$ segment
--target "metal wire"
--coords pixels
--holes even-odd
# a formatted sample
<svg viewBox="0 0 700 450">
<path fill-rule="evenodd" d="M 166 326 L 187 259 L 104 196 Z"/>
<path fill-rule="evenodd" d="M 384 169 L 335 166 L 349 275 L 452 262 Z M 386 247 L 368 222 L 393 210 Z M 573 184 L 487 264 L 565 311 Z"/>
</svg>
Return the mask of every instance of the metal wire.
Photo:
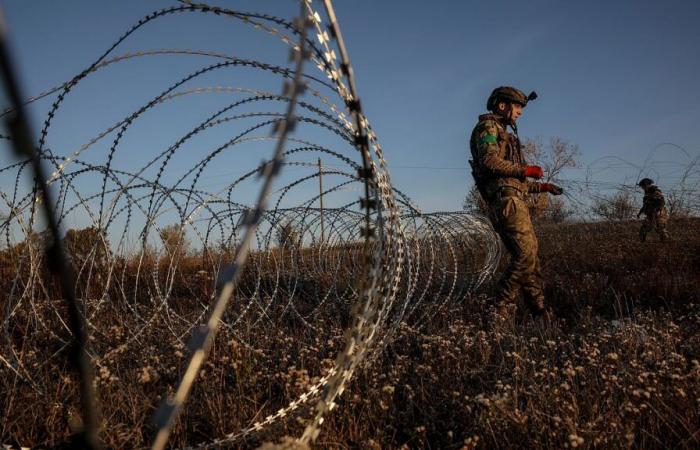
<svg viewBox="0 0 700 450">
<path fill-rule="evenodd" d="M 69 358 L 79 374 L 81 399 L 83 427 L 75 444 L 87 449 L 95 449 L 99 447 L 98 427 L 99 421 L 99 414 L 95 399 L 93 383 L 93 370 L 87 351 L 88 335 L 82 309 L 76 298 L 75 286 L 76 276 L 68 260 L 62 237 L 63 235 L 52 204 L 52 195 L 48 185 L 44 183 L 45 173 L 39 154 L 35 150 L 33 142 L 34 136 L 23 106 L 21 93 L 7 43 L 6 31 L 4 27 L 4 16 L 0 10 L 0 66 L 5 91 L 10 100 L 13 109 L 6 117 L 6 125 L 12 136 L 12 142 L 18 157 L 27 158 L 34 175 L 34 191 L 37 199 L 42 199 L 44 216 L 52 242 L 46 247 L 46 254 L 50 262 L 51 271 L 58 275 L 68 312 L 68 324 L 72 337 Z"/>
<path fill-rule="evenodd" d="M 331 367 L 299 394 L 241 426 L 231 425 L 230 431 L 198 443 L 190 442 L 191 448 L 215 448 L 236 443 L 302 413 L 313 414 L 299 440 L 311 444 L 358 368 L 373 361 L 403 323 L 421 329 L 442 309 L 467 300 L 494 274 L 501 256 L 500 242 L 486 218 L 464 212 L 422 212 L 407 196 L 393 186 L 379 141 L 362 109 L 350 60 L 331 1 L 325 0 L 320 8 L 311 0 L 300 1 L 301 15 L 295 20 L 190 2 L 153 12 L 125 32 L 102 55 L 71 79 L 24 101 L 20 95 L 0 116 L 16 119 L 27 104 L 49 102 L 38 140 L 28 140 L 38 152 L 1 168 L 0 204 L 6 212 L 0 221 L 4 278 L 0 367 L 38 393 L 52 390 L 35 372 L 59 358 L 72 344 L 65 331 L 78 339 L 86 446 L 96 446 L 98 417 L 93 399 L 90 363 L 103 371 L 115 353 L 136 353 L 156 342 L 171 354 L 188 342 L 190 355 L 175 388 L 158 413 L 153 448 L 164 448 L 218 333 L 250 348 L 244 329 L 289 338 L 289 323 L 320 336 L 328 331 L 324 317 L 347 310 L 349 317 L 344 344 Z M 252 43 L 263 32 L 291 51 L 292 61 L 276 62 L 242 58 L 216 51 L 155 47 L 118 54 L 126 40 L 137 40 L 141 29 L 172 16 L 194 14 L 231 19 L 249 28 Z M 195 66 L 101 128 L 76 131 L 74 140 L 65 139 L 60 120 L 69 117 L 72 99 L 100 85 L 100 74 L 163 57 L 185 60 Z M 582 179 L 551 180 L 564 185 L 569 203 L 581 211 L 611 188 L 635 189 L 637 176 L 654 174 L 650 158 L 639 166 L 622 160 L 596 162 L 608 168 L 630 168 L 630 179 L 617 186 L 595 177 L 595 163 Z M 37 211 L 39 205 L 55 219 L 54 236 L 64 236 L 58 229 L 73 227 L 64 237 L 72 258 L 62 266 L 76 273 L 62 278 L 66 292 L 58 295 L 45 280 L 47 260 L 62 262 L 61 252 L 45 255 L 45 244 L 62 240 L 47 237 Z M 156 129 L 169 140 L 158 148 L 141 150 L 131 137 L 140 128 L 163 126 L 151 119 L 172 110 L 185 111 L 200 98 L 207 101 L 206 115 L 195 121 Z M 685 150 L 688 164 L 673 171 L 687 208 L 698 210 L 698 158 Z M 29 368 L 19 335 L 43 335 L 53 346 L 46 358 Z M 253 71 L 261 83 L 243 86 L 226 74 Z M 125 337 L 114 347 L 110 320 L 118 316 Z M 138 98 L 138 90 L 131 86 L 113 86 L 123 95 Z M 65 322 L 65 310 L 54 299 L 60 296 L 68 301 L 71 313 Z M 17 133 L 0 136 L 3 143 L 19 144 Z M 33 172 L 40 164 L 50 167 L 50 173 Z M 27 175 L 38 182 L 27 188 L 23 182 Z M 94 338 L 89 349 L 85 346 L 87 330 Z M 245 157 L 243 153 L 261 151 L 263 157 Z M 53 199 L 43 190 L 50 188 L 58 193 Z M 323 160 L 322 174 L 315 161 Z"/>
</svg>

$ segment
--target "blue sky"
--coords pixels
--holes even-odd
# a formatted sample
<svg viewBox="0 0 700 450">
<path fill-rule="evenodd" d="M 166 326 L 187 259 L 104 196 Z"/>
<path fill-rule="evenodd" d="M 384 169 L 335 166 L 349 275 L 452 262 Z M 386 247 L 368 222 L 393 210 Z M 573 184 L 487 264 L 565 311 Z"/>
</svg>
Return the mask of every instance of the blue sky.
<svg viewBox="0 0 700 450">
<path fill-rule="evenodd" d="M 659 163 L 653 173 L 661 186 L 673 184 L 678 168 L 689 158 L 674 146 L 658 145 L 671 142 L 697 157 L 700 147 L 700 132 L 696 124 L 700 111 L 700 91 L 697 87 L 700 2 L 694 1 L 471 1 L 401 2 L 356 0 L 336 2 L 335 7 L 352 61 L 363 106 L 382 143 L 395 186 L 410 195 L 423 210 L 458 210 L 472 179 L 466 169 L 468 135 L 492 88 L 501 85 L 514 85 L 525 91 L 536 90 L 541 97 L 527 108 L 519 126 L 522 137 L 561 137 L 580 146 L 584 168 L 591 163 L 598 180 L 632 183 L 638 175 L 637 166 Z M 2 0 L 3 7 L 25 82 L 24 89 L 31 96 L 63 81 L 83 69 L 129 27 L 152 10 L 174 4 L 166 1 L 125 1 L 115 2 Z M 81 101 L 89 102 L 101 85 L 114 86 L 115 92 L 104 92 L 104 105 L 130 107 L 172 82 L 177 65 L 143 63 L 98 79 L 93 89 L 73 98 L 77 120 L 66 117 L 63 126 L 83 138 L 111 121 L 110 109 L 87 113 Z M 211 27 L 209 22 L 193 17 L 157 25 L 122 48 L 207 48 L 247 57 L 279 59 L 279 45 L 246 41 L 240 30 L 232 26 Z M 290 16 L 297 10 L 293 1 L 219 1 L 214 4 Z M 133 141 L 161 143 L 142 129 Z M 49 104 L 45 101 L 32 109 L 38 121 Z M 610 156 L 629 162 L 610 171 Z M 584 169 L 566 172 L 565 179 L 583 178 Z"/>
</svg>

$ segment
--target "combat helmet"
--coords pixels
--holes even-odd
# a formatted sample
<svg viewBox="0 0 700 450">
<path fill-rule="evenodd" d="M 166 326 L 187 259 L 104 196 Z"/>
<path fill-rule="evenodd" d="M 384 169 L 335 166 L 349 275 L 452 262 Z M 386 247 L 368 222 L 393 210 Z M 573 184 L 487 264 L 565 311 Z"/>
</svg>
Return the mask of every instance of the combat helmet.
<svg viewBox="0 0 700 450">
<path fill-rule="evenodd" d="M 638 186 L 645 188 L 645 187 L 653 184 L 654 182 L 652 179 L 648 178 L 644 178 L 639 181 Z"/>
<path fill-rule="evenodd" d="M 516 88 L 508 86 L 502 86 L 493 90 L 487 101 L 487 110 L 493 111 L 499 101 L 504 101 L 510 103 L 515 103 L 526 106 L 529 101 L 534 100 L 539 96 L 533 90 L 527 97 L 523 92 Z"/>
</svg>

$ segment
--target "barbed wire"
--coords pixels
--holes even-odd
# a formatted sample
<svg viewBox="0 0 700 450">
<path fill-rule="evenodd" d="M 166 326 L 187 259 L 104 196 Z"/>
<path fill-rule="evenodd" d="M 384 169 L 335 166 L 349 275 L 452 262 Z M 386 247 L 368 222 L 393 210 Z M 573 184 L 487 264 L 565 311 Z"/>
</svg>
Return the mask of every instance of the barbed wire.
<svg viewBox="0 0 700 450">
<path fill-rule="evenodd" d="M 83 310 L 77 300 L 75 288 L 76 276 L 68 260 L 62 237 L 62 232 L 54 210 L 51 206 L 52 193 L 44 182 L 45 176 L 39 153 L 34 149 L 33 130 L 27 118 L 22 102 L 23 95 L 20 90 L 18 78 L 14 68 L 4 27 L 4 14 L 0 13 L 0 67 L 4 90 L 14 110 L 8 115 L 5 123 L 17 157 L 26 159 L 34 175 L 33 184 L 36 199 L 42 199 L 44 204 L 44 218 L 51 241 L 45 246 L 45 254 L 50 263 L 49 270 L 58 277 L 67 310 L 67 327 L 71 333 L 70 348 L 68 356 L 70 363 L 79 374 L 83 427 L 75 443 L 89 450 L 99 447 L 98 427 L 99 419 L 99 411 L 95 400 L 93 368 L 86 348 L 88 334 Z M 9 368 L 14 369 L 3 356 L 2 360 Z M 30 383 L 35 390 L 39 390 L 29 378 Z M 14 373 L 23 378 L 15 368 Z M 21 367 L 26 374 L 27 368 Z"/>
<path fill-rule="evenodd" d="M 19 161 L 0 169 L 12 183 L 0 189 L 0 200 L 8 213 L 0 223 L 4 244 L 2 267 L 12 269 L 3 321 L 2 365 L 40 392 L 51 388 L 26 368 L 15 331 L 45 335 L 55 344 L 53 353 L 32 368 L 48 367 L 67 348 L 62 311 L 52 300 L 58 294 L 43 281 L 47 260 L 42 251 L 48 240 L 36 215 L 37 205 L 53 208 L 59 225 L 72 228 L 64 237 L 77 278 L 74 286 L 91 339 L 87 353 L 101 374 L 106 374 L 111 360 L 165 338 L 189 349 L 190 355 L 180 378 L 156 416 L 156 437 L 152 448 L 163 448 L 219 330 L 243 346 L 254 348 L 242 331 L 252 326 L 286 338 L 288 323 L 299 324 L 314 333 L 325 333 L 323 316 L 341 307 L 350 315 L 345 344 L 332 367 L 304 392 L 266 418 L 194 447 L 207 448 L 241 440 L 305 409 L 314 414 L 300 440 L 315 441 L 324 419 L 359 366 L 385 345 L 402 322 L 420 327 L 443 307 L 466 298 L 493 273 L 500 256 L 499 244 L 486 220 L 463 213 L 421 213 L 406 196 L 392 186 L 380 144 L 362 111 L 345 45 L 329 1 L 318 11 L 311 0 L 302 0 L 300 16 L 293 20 L 190 2 L 150 13 L 128 30 L 95 61 L 70 80 L 24 101 L 25 106 L 42 99 L 52 99 L 36 146 L 41 162 L 51 168 L 41 183 L 57 191 L 57 197 L 49 203 L 23 184 L 31 161 Z M 66 148 L 58 120 L 63 117 L 66 103 L 98 73 L 162 55 L 184 58 L 211 58 L 99 131 L 93 130 L 72 148 Z M 291 52 L 291 67 L 204 50 L 163 49 L 135 51 L 114 56 L 123 42 L 154 21 L 192 12 L 226 17 L 278 38 Z M 223 104 L 190 127 L 166 127 L 150 118 L 182 105 L 173 103 L 203 95 L 223 97 Z M 283 81 L 283 92 L 277 95 L 266 86 L 197 85 L 206 77 L 246 68 Z M 131 134 L 140 126 L 159 126 L 173 140 L 162 149 L 134 155 Z M 232 157 L 246 150 L 260 151 L 274 145 L 273 155 L 258 163 Z M 115 347 L 110 342 L 109 317 L 119 317 L 125 336 Z M 211 190 L 209 174 L 223 167 L 241 167 L 218 177 L 230 178 Z M 423 308 L 429 291 L 439 289 L 429 308 Z M 307 58 L 321 74 L 309 73 L 302 65 Z M 180 305 L 184 296 L 193 307 L 185 311 Z M 0 115 L 9 116 L 16 110 L 8 107 Z M 288 173 L 290 167 L 306 173 Z"/>
<path fill-rule="evenodd" d="M 50 101 L 36 146 L 39 161 L 51 169 L 38 183 L 25 185 L 33 161 L 30 157 L 1 167 L 0 203 L 7 212 L 0 220 L 4 247 L 0 252 L 5 300 L 0 365 L 36 392 L 46 392 L 52 388 L 32 372 L 55 363 L 71 344 L 64 309 L 53 300 L 61 295 L 46 280 L 46 246 L 52 242 L 36 209 L 50 207 L 58 225 L 69 229 L 64 238 L 76 276 L 72 285 L 91 341 L 84 348 L 86 359 L 104 374 L 116 357 L 159 343 L 171 354 L 187 347 L 189 358 L 156 415 L 154 449 L 164 448 L 218 335 L 254 351 L 247 329 L 287 339 L 293 327 L 320 336 L 330 334 L 329 315 L 343 315 L 344 342 L 334 361 L 304 389 L 242 426 L 233 423 L 227 432 L 187 447 L 201 449 L 234 444 L 303 413 L 309 416 L 299 441 L 313 443 L 358 368 L 376 358 L 404 323 L 420 330 L 442 309 L 470 299 L 495 271 L 502 255 L 500 241 L 486 218 L 464 212 L 422 212 L 408 196 L 393 186 L 379 140 L 362 110 L 350 60 L 331 1 L 300 0 L 300 14 L 295 20 L 191 2 L 155 11 L 134 24 L 99 57 L 73 78 L 0 112 L 0 117 L 10 117 L 23 107 L 43 99 Z M 138 31 L 156 21 L 191 13 L 234 20 L 244 25 L 253 43 L 257 32 L 272 36 L 291 53 L 290 61 L 276 63 L 239 57 L 205 49 L 157 48 L 116 54 L 127 39 L 138 39 Z M 68 106 L 73 97 L 96 89 L 88 82 L 99 74 L 166 55 L 196 64 L 161 88 L 97 129 L 70 130 L 73 139 L 66 139 L 60 121 L 72 115 Z M 580 209 L 612 188 L 633 189 L 635 181 L 618 183 L 596 179 L 589 169 L 583 178 L 559 179 L 571 204 Z M 673 173 L 692 207 L 698 191 L 698 158 Z M 41 335 L 53 345 L 45 358 L 28 368 L 25 345 L 17 336 Z M 246 86 L 231 84 L 230 75 L 244 69 L 255 73 Z M 114 345 L 113 318 L 118 316 L 124 336 Z M 51 187 L 57 194 L 51 201 L 42 196 L 37 186 Z M 137 90 L 128 85 L 109 88 L 138 98 Z M 84 114 L 100 109 L 99 99 L 81 107 Z M 185 111 L 191 119 L 187 124 L 168 122 Z M 398 166 L 392 168 L 442 170 L 467 168 Z M 649 161 L 634 167 L 639 175 L 649 173 Z M 187 109 L 205 95 L 206 109 Z M 145 134 L 168 137 L 154 145 Z M 13 142 L 13 136 L 0 135 L 4 145 Z"/>
</svg>

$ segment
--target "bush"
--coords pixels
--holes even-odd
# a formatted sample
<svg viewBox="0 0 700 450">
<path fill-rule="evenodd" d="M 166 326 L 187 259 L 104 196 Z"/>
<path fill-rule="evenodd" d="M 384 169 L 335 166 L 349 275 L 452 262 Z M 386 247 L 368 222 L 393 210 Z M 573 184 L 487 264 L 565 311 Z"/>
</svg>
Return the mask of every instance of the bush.
<svg viewBox="0 0 700 450">
<path fill-rule="evenodd" d="M 178 258 L 188 254 L 190 245 L 187 239 L 182 225 L 178 224 L 173 224 L 163 228 L 158 232 L 163 244 L 165 252 L 171 258 L 177 257 Z"/>
<path fill-rule="evenodd" d="M 620 190 L 611 196 L 605 197 L 600 197 L 595 199 L 592 206 L 592 212 L 596 215 L 608 221 L 620 221 L 633 219 L 637 211 L 633 198 L 630 192 L 626 190 Z"/>
</svg>

